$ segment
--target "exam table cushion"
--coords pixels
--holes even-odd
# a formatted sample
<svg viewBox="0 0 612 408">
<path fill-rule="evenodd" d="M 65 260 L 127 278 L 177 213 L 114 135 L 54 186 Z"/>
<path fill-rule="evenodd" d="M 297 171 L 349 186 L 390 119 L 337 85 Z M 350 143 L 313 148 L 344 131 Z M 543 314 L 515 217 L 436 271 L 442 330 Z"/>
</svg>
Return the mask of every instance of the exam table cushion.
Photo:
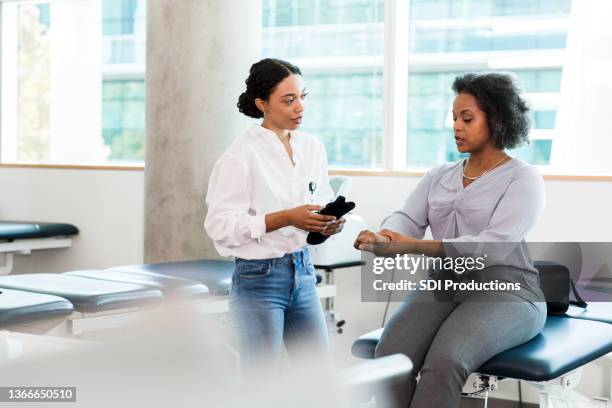
<svg viewBox="0 0 612 408">
<path fill-rule="evenodd" d="M 78 234 L 78 229 L 74 226 L 70 224 L 60 223 L 36 222 L 18 221 L 0 221 L 0 240 L 9 240 L 35 238 L 43 238 L 61 236 L 69 236 Z"/>
<path fill-rule="evenodd" d="M 66 317 L 73 313 L 73 305 L 68 301 L 60 297 L 49 295 L 22 291 L 7 289 L 0 289 L 0 329 L 16 324 L 23 324 L 48 319 Z"/>
<path fill-rule="evenodd" d="M 573 318 L 597 321 L 612 324 L 612 302 L 588 302 L 586 309 L 571 304 L 566 312 L 565 315 Z"/>
<path fill-rule="evenodd" d="M 206 298 L 209 294 L 209 290 L 205 285 L 200 282 L 171 276 L 163 275 L 151 272 L 141 271 L 98 270 L 81 270 L 66 272 L 66 275 L 86 277 L 87 278 L 112 281 L 128 283 L 138 284 L 158 289 L 163 293 L 166 299 L 191 299 Z"/>
<path fill-rule="evenodd" d="M 45 274 L 32 274 L 0 276 L 0 288 L 6 288 L 53 295 L 64 298 L 72 303 L 76 311 L 89 313 L 133 307 L 148 306 L 160 303 L 163 299 L 163 294 L 157 289 L 135 284 L 98 280 L 76 276 L 61 274 L 43 273 Z"/>
<path fill-rule="evenodd" d="M 492 358 L 477 370 L 478 373 L 531 381 L 548 381 L 586 364 L 612 351 L 612 325 L 594 321 L 562 317 L 549 317 L 542 332 L 530 341 L 501 353 Z M 373 358 L 376 345 L 382 332 L 382 328 L 363 335 L 354 342 L 352 348 L 353 355 L 363 358 Z M 478 341 L 477 336 L 473 341 Z"/>
<path fill-rule="evenodd" d="M 152 272 L 160 275 L 178 277 L 197 281 L 202 283 L 209 288 L 211 296 L 225 296 L 229 294 L 231 283 L 231 279 L 235 266 L 234 261 L 214 260 L 195 260 L 193 261 L 170 262 L 114 267 L 109 270 L 117 270 L 129 272 Z"/>
</svg>

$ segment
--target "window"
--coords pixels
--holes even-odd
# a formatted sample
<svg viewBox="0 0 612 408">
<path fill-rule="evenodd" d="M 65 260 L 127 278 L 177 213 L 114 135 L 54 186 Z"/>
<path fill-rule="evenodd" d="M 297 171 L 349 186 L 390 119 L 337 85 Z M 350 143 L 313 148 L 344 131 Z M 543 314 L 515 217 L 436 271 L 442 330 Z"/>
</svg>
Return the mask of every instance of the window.
<svg viewBox="0 0 612 408">
<path fill-rule="evenodd" d="M 445 161 L 456 160 L 460 158 L 450 137 L 452 124 L 449 110 L 454 96 L 449 87 L 456 76 L 467 71 L 486 71 L 494 69 L 514 72 L 530 104 L 534 127 L 531 132 L 529 145 L 514 150 L 512 154 L 533 164 L 546 165 L 550 163 L 556 116 L 559 104 L 563 63 L 571 9 L 571 0 L 502 1 L 494 0 L 412 0 L 409 18 L 409 71 L 406 163 L 408 167 L 427 168 Z"/>
<path fill-rule="evenodd" d="M 103 98 L 102 104 L 103 134 L 104 144 L 110 147 L 110 155 L 108 160 L 112 162 L 132 162 L 136 163 L 144 161 L 144 144 L 145 102 L 144 98 L 145 90 L 144 80 L 113 80 L 109 79 L 103 81 L 103 88 L 102 92 Z"/>
<path fill-rule="evenodd" d="M 530 105 L 533 125 L 530 144 L 511 153 L 550 172 L 570 174 L 612 174 L 612 137 L 611 106 L 612 82 L 608 79 L 612 66 L 612 25 L 604 18 L 612 13 L 612 1 L 596 0 L 261 0 L 263 9 L 262 30 L 262 57 L 284 58 L 301 67 L 310 94 L 303 129 L 320 138 L 326 145 L 331 166 L 337 168 L 424 170 L 443 162 L 459 159 L 452 138 L 451 104 L 454 96 L 449 86 L 457 75 L 470 71 L 504 70 L 515 73 Z M 146 0 L 27 0 L 2 2 L 1 133 L 1 162 L 100 164 L 142 164 L 144 157 L 145 92 L 144 88 Z"/>
<path fill-rule="evenodd" d="M 364 168 L 381 167 L 382 161 L 383 101 L 384 11 L 384 0 L 263 0 L 263 44 L 262 57 L 272 57 L 285 59 L 301 67 L 309 94 L 303 130 L 310 132 L 320 138 L 326 146 L 331 166 Z"/>
<path fill-rule="evenodd" d="M 603 17 L 612 13 L 612 3 L 603 1 L 551 0 L 397 0 L 375 1 L 343 0 L 264 0 L 263 39 L 264 56 L 284 58 L 301 67 L 310 92 L 308 109 L 303 128 L 321 138 L 326 143 L 331 167 L 349 167 L 424 170 L 441 163 L 460 159 L 452 138 L 451 106 L 454 95 L 450 87 L 455 76 L 466 72 L 499 70 L 513 72 L 530 104 L 533 125 L 529 144 L 512 151 L 513 155 L 545 168 L 546 172 L 612 174 L 612 165 L 606 154 L 612 147 L 612 125 L 604 124 L 612 109 L 606 98 L 612 91 L 612 83 L 606 79 L 612 62 L 612 50 L 609 45 L 612 28 Z"/>
<path fill-rule="evenodd" d="M 94 0 L 48 1 L 40 2 L 2 2 L 2 162 L 81 164 L 107 164 L 142 163 L 144 158 L 144 128 L 145 0 Z"/>
</svg>

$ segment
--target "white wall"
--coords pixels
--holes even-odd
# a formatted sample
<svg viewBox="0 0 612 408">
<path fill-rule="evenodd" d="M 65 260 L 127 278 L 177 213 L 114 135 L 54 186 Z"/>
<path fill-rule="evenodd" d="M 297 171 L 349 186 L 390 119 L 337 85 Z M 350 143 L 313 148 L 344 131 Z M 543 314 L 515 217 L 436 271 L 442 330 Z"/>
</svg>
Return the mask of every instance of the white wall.
<svg viewBox="0 0 612 408">
<path fill-rule="evenodd" d="M 86 170 L 44 169 L 1 168 L 0 173 L 0 220 L 29 220 L 73 223 L 81 232 L 74 238 L 73 247 L 68 249 L 38 251 L 29 256 L 15 256 L 14 273 L 49 272 L 60 272 L 74 269 L 103 268 L 124 264 L 142 263 L 143 248 L 143 171 L 108 171 Z"/>
<path fill-rule="evenodd" d="M 143 251 L 143 171 L 120 171 L 0 168 L 0 220 L 17 220 L 59 221 L 72 223 L 79 227 L 81 233 L 74 239 L 74 246 L 68 249 L 41 251 L 28 256 L 16 256 L 14 273 L 45 272 L 60 272 L 73 269 L 104 268 L 117 265 L 141 263 Z M 532 241 L 612 241 L 612 217 L 608 211 L 612 202 L 612 182 L 589 181 L 546 181 L 548 203 L 544 215 L 529 237 Z M 344 334 L 332 336 L 335 350 L 343 364 L 351 362 L 350 345 L 357 336 L 380 326 L 384 305 L 379 303 L 361 303 L 360 298 L 360 276 L 358 267 L 337 271 L 336 278 L 339 289 L 336 305 L 347 321 Z M 358 213 L 364 217 L 372 228 L 376 227 L 384 216 L 398 207 L 419 179 L 411 177 L 372 177 L 354 177 L 351 198 L 358 203 Z M 591 396 L 607 396 L 610 371 L 603 360 L 586 370 L 580 389 Z M 516 395 L 516 384 L 510 383 L 494 395 L 509 398 Z M 535 394 L 523 388 L 528 400 L 534 401 Z"/>
</svg>

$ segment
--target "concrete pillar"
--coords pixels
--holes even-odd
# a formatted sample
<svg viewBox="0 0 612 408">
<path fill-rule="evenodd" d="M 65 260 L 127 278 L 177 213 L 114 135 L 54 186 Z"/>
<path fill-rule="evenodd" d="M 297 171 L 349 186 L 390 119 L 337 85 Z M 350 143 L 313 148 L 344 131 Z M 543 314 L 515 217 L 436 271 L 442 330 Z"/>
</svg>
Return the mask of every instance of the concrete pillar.
<svg viewBox="0 0 612 408">
<path fill-rule="evenodd" d="M 212 166 L 228 145 L 248 127 L 249 121 L 239 113 L 236 107 L 238 96 L 243 92 L 250 65 L 259 59 L 261 30 L 261 0 L 149 0 L 147 10 L 146 125 L 144 262 L 156 262 L 218 257 L 203 227 L 205 212 L 204 200 Z"/>
</svg>

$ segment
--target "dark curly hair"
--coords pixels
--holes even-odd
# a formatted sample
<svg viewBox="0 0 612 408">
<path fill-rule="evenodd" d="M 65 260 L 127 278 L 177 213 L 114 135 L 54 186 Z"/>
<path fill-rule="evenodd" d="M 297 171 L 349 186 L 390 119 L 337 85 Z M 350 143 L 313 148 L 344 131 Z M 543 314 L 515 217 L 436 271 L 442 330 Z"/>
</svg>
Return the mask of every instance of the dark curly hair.
<svg viewBox="0 0 612 408">
<path fill-rule="evenodd" d="M 255 100 L 257 98 L 267 101 L 279 82 L 292 74 L 302 75 L 300 69 L 288 62 L 278 59 L 266 58 L 256 63 L 251 66 L 249 76 L 245 81 L 247 89 L 239 97 L 237 106 L 240 112 L 250 117 L 259 118 L 263 118 L 263 112 L 256 107 Z"/>
<path fill-rule="evenodd" d="M 492 72 L 494 73 L 469 73 L 455 78 L 451 88 L 456 94 L 465 93 L 472 95 L 476 100 L 480 109 L 484 111 L 486 115 L 491 138 L 499 149 L 511 149 L 529 142 L 528 136 L 531 123 L 529 116 L 529 108 L 520 94 L 521 92 L 512 74 Z"/>
</svg>

